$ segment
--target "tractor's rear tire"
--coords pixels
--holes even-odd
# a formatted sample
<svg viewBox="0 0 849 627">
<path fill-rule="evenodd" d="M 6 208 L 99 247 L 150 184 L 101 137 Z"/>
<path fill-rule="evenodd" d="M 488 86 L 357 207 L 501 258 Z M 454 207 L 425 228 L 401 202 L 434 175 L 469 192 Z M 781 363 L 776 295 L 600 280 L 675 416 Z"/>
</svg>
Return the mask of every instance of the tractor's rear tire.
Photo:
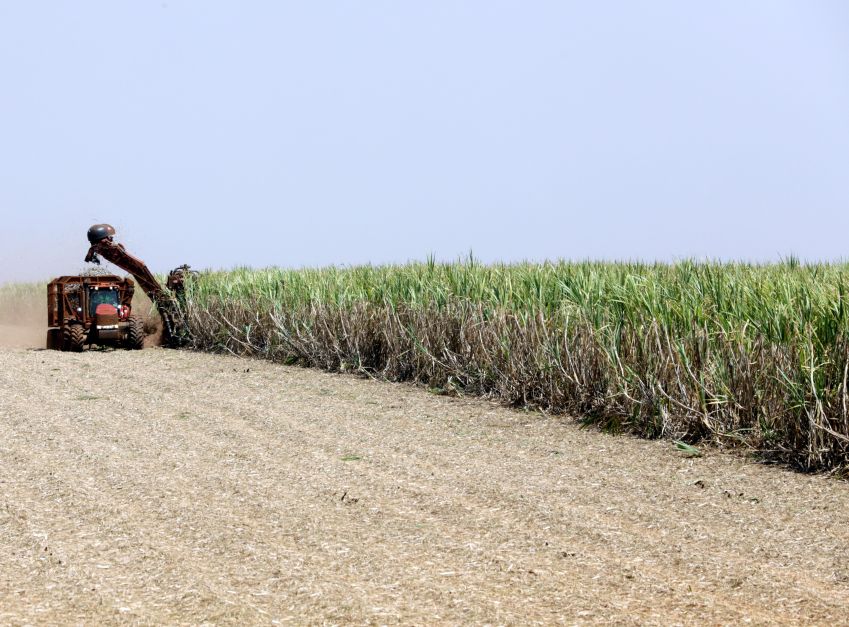
<svg viewBox="0 0 849 627">
<path fill-rule="evenodd" d="M 145 339 L 144 324 L 143 320 L 137 316 L 130 316 L 128 320 L 128 329 L 126 341 L 127 348 L 135 350 L 139 350 L 143 348 Z"/>
<path fill-rule="evenodd" d="M 69 324 L 64 327 L 62 332 L 63 342 L 62 347 L 64 351 L 77 352 L 82 352 L 83 350 L 86 339 L 86 335 L 85 328 L 80 324 Z"/>
</svg>

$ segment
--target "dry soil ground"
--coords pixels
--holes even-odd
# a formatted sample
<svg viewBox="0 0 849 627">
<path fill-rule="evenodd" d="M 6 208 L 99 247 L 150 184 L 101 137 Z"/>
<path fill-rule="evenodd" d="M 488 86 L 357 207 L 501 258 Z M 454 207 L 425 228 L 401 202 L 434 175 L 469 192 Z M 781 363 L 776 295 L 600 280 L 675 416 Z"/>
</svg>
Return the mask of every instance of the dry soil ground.
<svg viewBox="0 0 849 627">
<path fill-rule="evenodd" d="M 69 354 L 19 349 L 0 350 L 0 623 L 234 623 L 247 624 L 476 623 L 509 624 L 558 623 L 841 623 L 849 616 L 849 485 L 835 480 L 756 465 L 737 456 L 712 453 L 700 459 L 685 459 L 667 442 L 649 442 L 580 429 L 571 421 L 504 409 L 483 401 L 437 397 L 422 389 L 233 358 L 156 349 Z"/>
</svg>

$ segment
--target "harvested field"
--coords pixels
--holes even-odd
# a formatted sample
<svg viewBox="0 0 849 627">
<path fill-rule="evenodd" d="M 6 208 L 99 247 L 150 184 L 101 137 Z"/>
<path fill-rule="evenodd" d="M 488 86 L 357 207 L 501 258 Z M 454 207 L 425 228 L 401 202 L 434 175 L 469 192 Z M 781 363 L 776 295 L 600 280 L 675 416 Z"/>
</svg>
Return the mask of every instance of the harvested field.
<svg viewBox="0 0 849 627">
<path fill-rule="evenodd" d="M 434 396 L 423 389 L 231 357 L 164 350 L 65 353 L 5 349 L 0 354 L 0 623 L 421 623 L 739 623 L 842 623 L 849 600 L 849 490 L 844 482 L 754 464 L 740 457 L 711 452 L 701 458 L 685 458 L 668 441 L 647 441 L 579 429 L 573 421 L 506 409 L 483 401 Z"/>
</svg>

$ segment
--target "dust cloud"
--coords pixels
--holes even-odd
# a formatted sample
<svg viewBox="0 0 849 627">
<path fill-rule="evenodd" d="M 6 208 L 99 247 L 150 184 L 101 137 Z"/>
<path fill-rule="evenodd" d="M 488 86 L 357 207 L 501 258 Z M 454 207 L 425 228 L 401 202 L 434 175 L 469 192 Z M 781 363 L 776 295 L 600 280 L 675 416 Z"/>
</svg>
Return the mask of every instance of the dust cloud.
<svg viewBox="0 0 849 627">
<path fill-rule="evenodd" d="M 0 323 L 0 348 L 45 348 L 46 344 L 46 326 L 34 326 L 12 325 Z"/>
<path fill-rule="evenodd" d="M 44 348 L 47 344 L 47 289 L 43 283 L 16 283 L 0 286 L 0 348 Z"/>
<path fill-rule="evenodd" d="M 14 299 L 0 297 L 0 348 L 46 348 L 47 326 L 46 297 L 39 292 L 36 299 L 36 294 L 15 295 Z"/>
</svg>

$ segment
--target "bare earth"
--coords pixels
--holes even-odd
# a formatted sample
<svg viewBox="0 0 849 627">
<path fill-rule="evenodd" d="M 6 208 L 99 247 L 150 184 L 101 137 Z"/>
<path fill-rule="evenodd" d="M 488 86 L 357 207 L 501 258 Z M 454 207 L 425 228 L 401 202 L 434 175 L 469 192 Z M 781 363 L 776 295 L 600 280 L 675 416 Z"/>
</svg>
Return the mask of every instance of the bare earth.
<svg viewBox="0 0 849 627">
<path fill-rule="evenodd" d="M 738 457 L 713 452 L 701 459 L 685 459 L 667 442 L 649 442 L 580 429 L 571 421 L 501 408 L 484 401 L 439 397 L 420 389 L 253 361 L 157 349 L 76 354 L 6 348 L 0 360 L 0 624 L 39 623 L 439 624 L 657 623 L 846 623 L 849 604 L 849 486 L 839 481 L 760 466 Z"/>
</svg>

